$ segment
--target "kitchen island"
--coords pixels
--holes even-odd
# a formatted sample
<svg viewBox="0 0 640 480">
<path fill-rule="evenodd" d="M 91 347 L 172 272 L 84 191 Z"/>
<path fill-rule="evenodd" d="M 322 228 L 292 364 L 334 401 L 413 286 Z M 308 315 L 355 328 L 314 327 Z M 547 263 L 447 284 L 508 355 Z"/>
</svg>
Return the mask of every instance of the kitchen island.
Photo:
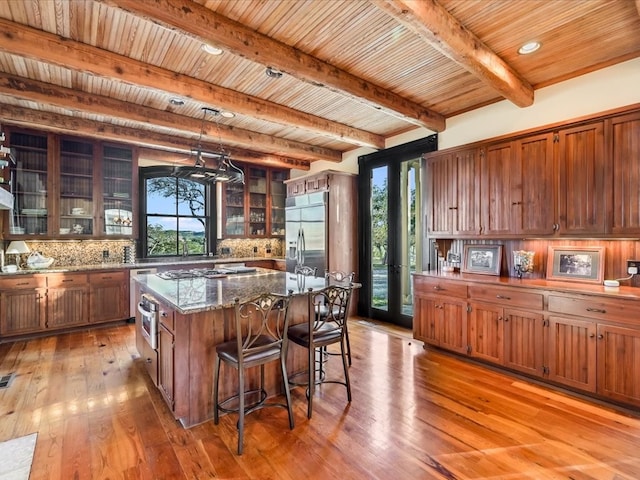
<svg viewBox="0 0 640 480">
<path fill-rule="evenodd" d="M 136 277 L 136 286 L 133 293 L 139 301 L 143 295 L 151 298 L 157 303 L 157 345 L 155 349 L 143 336 L 140 311 L 136 316 L 136 343 L 148 372 L 164 397 L 175 418 L 186 428 L 213 418 L 212 397 L 213 373 L 215 357 L 215 345 L 236 338 L 233 302 L 237 297 L 241 302 L 257 296 L 262 293 L 293 294 L 290 309 L 291 324 L 306 321 L 308 313 L 308 292 L 326 287 L 326 280 L 322 277 L 306 277 L 285 272 L 258 268 L 253 272 L 218 276 L 167 279 L 155 274 L 144 274 Z M 268 395 L 281 393 L 283 386 L 279 367 L 275 363 L 265 367 L 265 382 Z M 292 374 L 306 370 L 307 355 L 304 350 L 290 346 L 287 361 L 288 374 Z M 221 376 L 220 395 L 224 399 L 237 391 L 237 378 L 234 371 L 223 372 Z M 256 387 L 258 369 L 249 372 L 247 389 Z"/>
</svg>

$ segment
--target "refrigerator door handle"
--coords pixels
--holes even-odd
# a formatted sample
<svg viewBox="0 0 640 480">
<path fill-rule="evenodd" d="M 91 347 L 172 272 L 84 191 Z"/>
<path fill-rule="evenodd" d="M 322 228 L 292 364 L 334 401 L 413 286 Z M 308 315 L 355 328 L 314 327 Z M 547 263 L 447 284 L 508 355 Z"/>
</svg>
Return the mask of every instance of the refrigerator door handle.
<svg viewBox="0 0 640 480">
<path fill-rule="evenodd" d="M 300 231 L 301 238 L 300 259 L 301 259 L 300 264 L 303 265 L 305 264 L 305 255 L 306 247 L 304 234 L 304 230 L 302 228 Z"/>
<path fill-rule="evenodd" d="M 297 233 L 296 248 L 296 253 L 295 257 L 297 265 L 301 264 L 301 229 L 299 228 Z"/>
</svg>

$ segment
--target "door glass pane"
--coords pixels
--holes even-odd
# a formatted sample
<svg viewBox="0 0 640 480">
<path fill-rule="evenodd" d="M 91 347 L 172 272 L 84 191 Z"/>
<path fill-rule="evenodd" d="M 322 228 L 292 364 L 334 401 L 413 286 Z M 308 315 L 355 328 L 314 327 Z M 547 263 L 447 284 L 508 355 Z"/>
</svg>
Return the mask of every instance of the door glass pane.
<svg viewBox="0 0 640 480">
<path fill-rule="evenodd" d="M 388 168 L 384 166 L 372 169 L 370 182 L 371 188 L 370 210 L 371 214 L 371 243 L 370 247 L 371 253 L 372 291 L 372 307 L 383 310 L 388 310 L 389 296 L 389 279 L 387 262 L 388 246 Z"/>
<path fill-rule="evenodd" d="M 401 238 L 400 245 L 400 264 L 401 268 L 400 291 L 402 314 L 413 316 L 413 298 L 411 273 L 416 271 L 416 265 L 421 263 L 418 253 L 422 251 L 420 242 L 422 237 L 416 233 L 422 231 L 421 218 L 419 214 L 420 190 L 417 186 L 419 179 L 419 172 L 420 160 L 416 159 L 401 163 L 400 175 L 401 219 L 400 234 Z"/>
</svg>

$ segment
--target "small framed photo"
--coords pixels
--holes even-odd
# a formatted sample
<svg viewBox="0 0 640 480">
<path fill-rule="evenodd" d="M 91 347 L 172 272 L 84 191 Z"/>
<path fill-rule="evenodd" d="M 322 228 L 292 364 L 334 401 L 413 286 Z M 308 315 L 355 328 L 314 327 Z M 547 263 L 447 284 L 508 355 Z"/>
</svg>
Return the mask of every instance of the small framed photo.
<svg viewBox="0 0 640 480">
<path fill-rule="evenodd" d="M 502 245 L 464 245 L 464 260 L 461 271 L 467 273 L 474 273 L 500 276 L 502 256 Z"/>
<path fill-rule="evenodd" d="M 552 280 L 558 280 L 580 282 L 599 283 L 603 283 L 604 265 L 604 247 L 582 247 L 570 246 L 566 247 L 548 246 L 548 252 L 546 278 Z"/>
</svg>

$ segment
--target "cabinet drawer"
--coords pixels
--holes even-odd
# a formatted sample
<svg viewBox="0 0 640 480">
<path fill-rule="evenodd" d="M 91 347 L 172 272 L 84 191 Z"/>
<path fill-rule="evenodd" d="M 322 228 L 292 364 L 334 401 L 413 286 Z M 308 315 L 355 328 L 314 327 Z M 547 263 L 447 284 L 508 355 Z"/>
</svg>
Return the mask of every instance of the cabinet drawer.
<svg viewBox="0 0 640 480">
<path fill-rule="evenodd" d="M 128 272 L 123 270 L 121 271 L 111 271 L 99 272 L 90 274 L 90 282 L 100 282 L 104 281 L 107 282 L 111 281 L 126 282 L 128 281 Z"/>
<path fill-rule="evenodd" d="M 7 290 L 41 288 L 46 286 L 46 277 L 42 276 L 24 275 L 16 275 L 11 277 L 7 277 L 0 279 L 0 290 L 4 291 Z"/>
<path fill-rule="evenodd" d="M 591 318 L 619 322 L 639 326 L 640 324 L 640 305 L 635 301 L 615 299 L 577 297 L 557 295 L 550 294 L 548 298 L 548 311 Z"/>
<path fill-rule="evenodd" d="M 461 283 L 444 280 L 440 278 L 419 276 L 420 275 L 414 275 L 414 288 L 416 293 L 429 294 L 435 294 L 463 298 L 467 298 L 467 286 Z"/>
<path fill-rule="evenodd" d="M 47 283 L 48 287 L 66 287 L 71 286 L 86 285 L 88 282 L 88 278 L 87 274 L 54 274 L 47 276 Z"/>
<path fill-rule="evenodd" d="M 543 294 L 502 288 L 500 287 L 474 285 L 469 287 L 469 296 L 471 300 L 481 301 L 486 302 L 497 303 L 504 307 L 510 306 L 530 309 L 535 310 L 543 310 L 544 300 Z"/>
</svg>

